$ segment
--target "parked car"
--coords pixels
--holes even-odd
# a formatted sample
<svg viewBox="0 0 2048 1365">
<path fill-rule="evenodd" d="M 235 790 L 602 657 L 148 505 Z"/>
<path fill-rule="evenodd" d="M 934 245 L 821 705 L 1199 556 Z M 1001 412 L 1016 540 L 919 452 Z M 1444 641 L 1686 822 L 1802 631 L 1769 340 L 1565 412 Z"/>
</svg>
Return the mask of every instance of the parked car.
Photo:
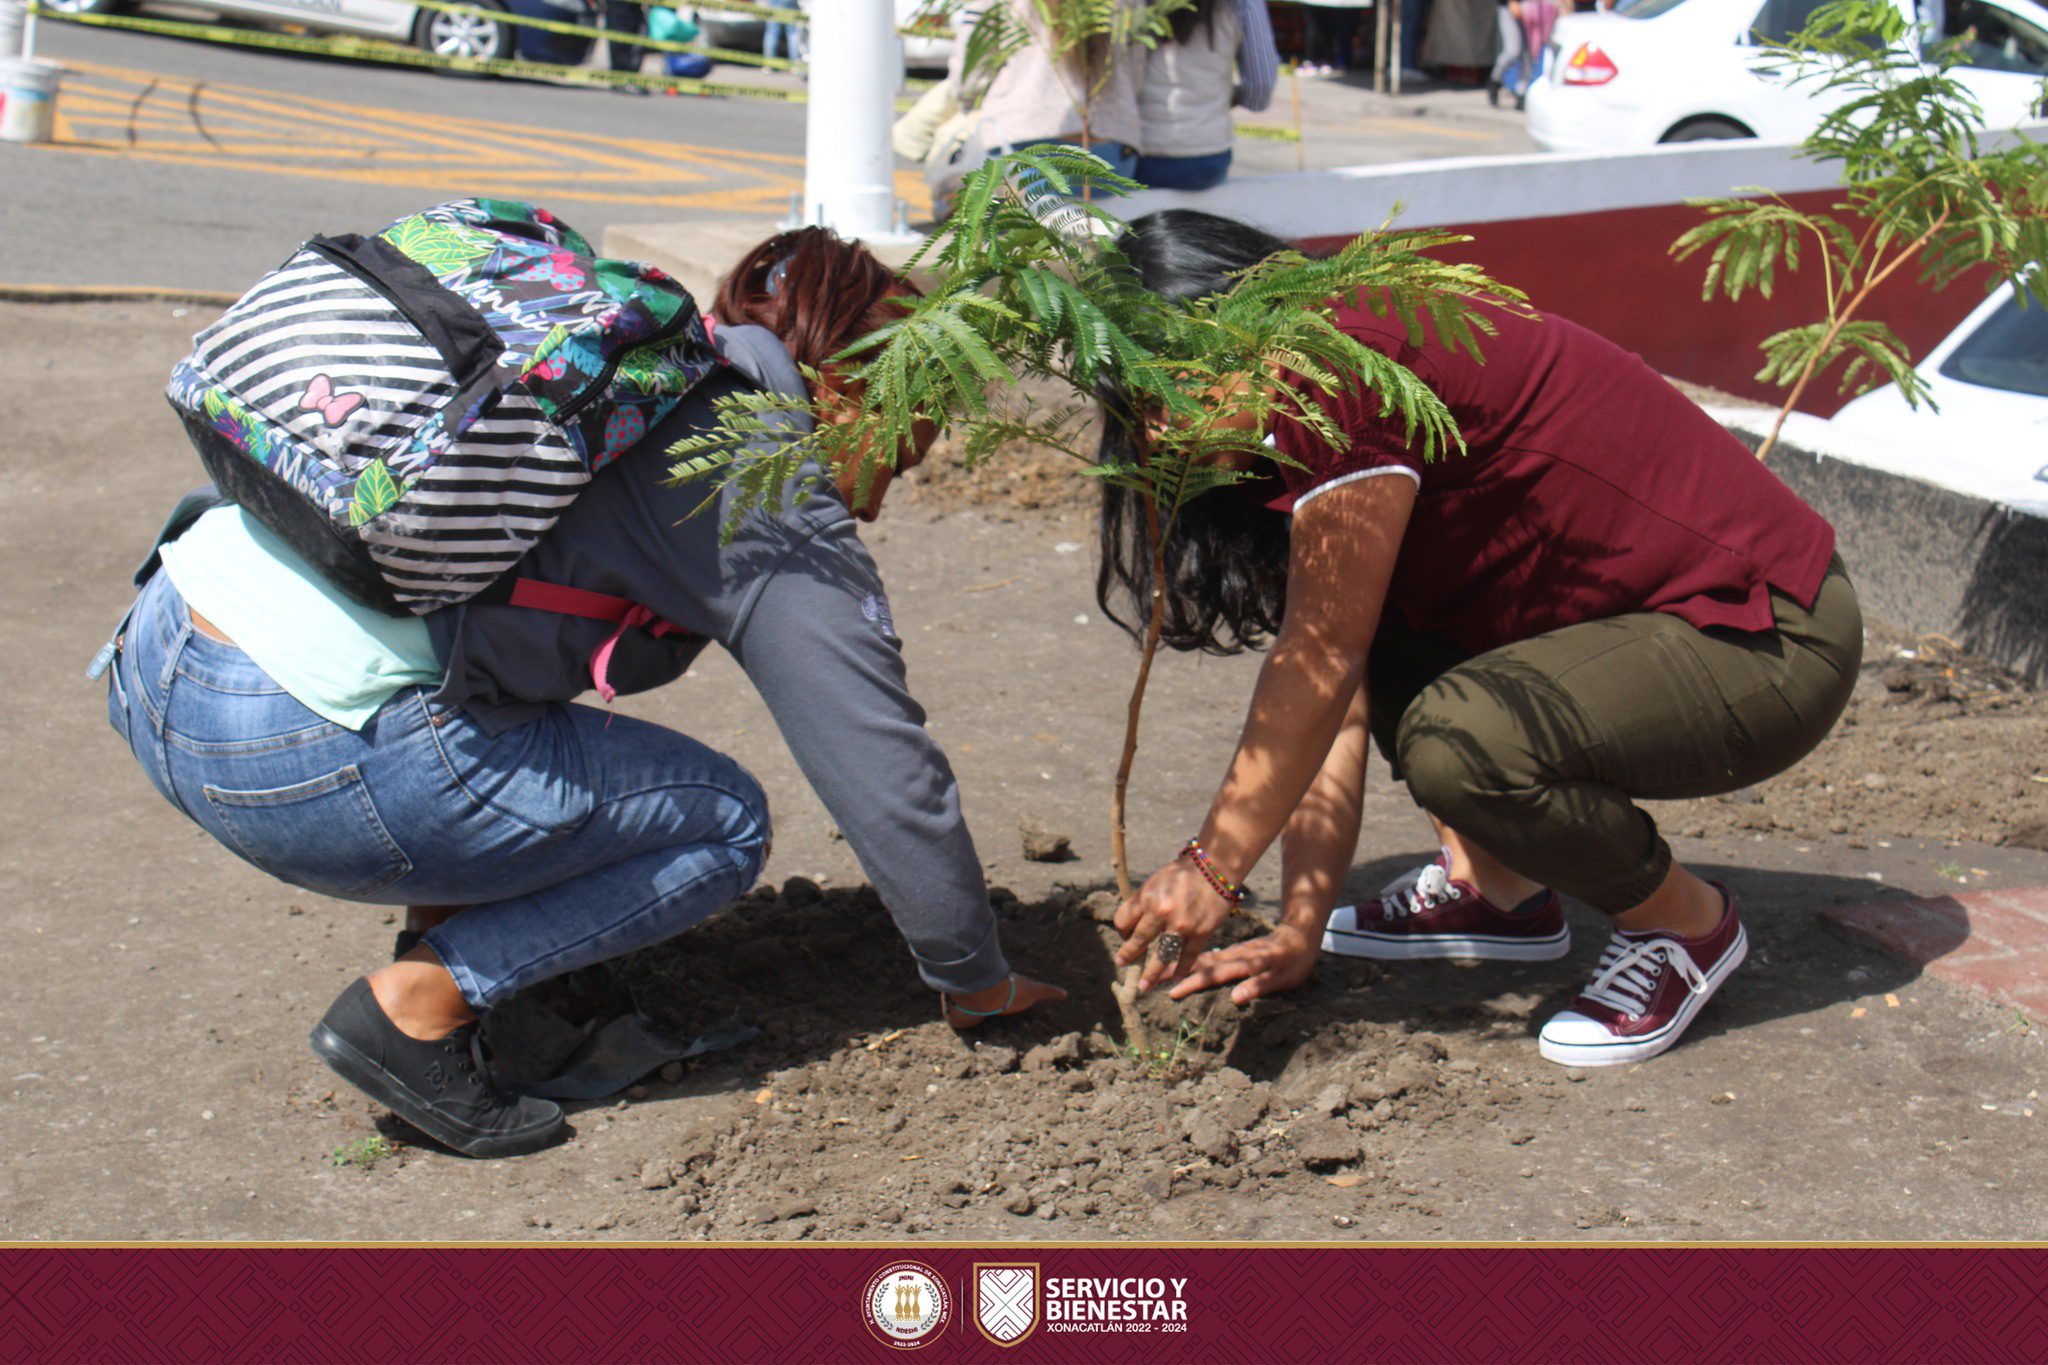
<svg viewBox="0 0 2048 1365">
<path fill-rule="evenodd" d="M 954 40 L 943 12 L 930 0 L 895 0 L 898 28 L 906 31 L 903 37 L 904 66 L 911 70 L 945 69 L 952 55 Z M 693 12 L 704 33 L 707 45 L 737 51 L 762 52 L 766 23 L 756 17 L 704 7 Z M 807 52 L 807 32 L 799 27 L 797 34 L 799 56 Z"/>
<path fill-rule="evenodd" d="M 491 18 L 426 10 L 399 0 L 195 0 L 195 6 L 224 16 L 266 25 L 298 25 L 315 33 L 343 33 L 413 45 L 451 57 L 510 57 L 512 53 L 512 25 L 501 25 Z M 43 0 L 44 5 L 62 14 L 116 14 L 136 7 L 132 0 Z M 482 10 L 505 10 L 499 0 L 468 0 Z"/>
<path fill-rule="evenodd" d="M 1564 17 L 1552 33 L 1547 71 L 1527 93 L 1528 129 L 1538 146 L 1555 151 L 1632 150 L 1660 143 L 1747 137 L 1796 142 L 1811 134 L 1829 108 L 1808 83 L 1789 85 L 1763 71 L 1764 42 L 1785 40 L 1800 31 L 1825 0 L 1640 0 L 1612 11 Z M 1929 0 L 1934 8 L 1917 33 L 1965 35 L 1966 64 L 1954 73 L 1980 102 L 1989 128 L 2007 128 L 2048 116 L 2043 84 L 2048 77 L 2048 10 L 2034 0 Z"/>
<path fill-rule="evenodd" d="M 190 7 L 180 0 L 180 8 L 197 7 L 228 18 L 267 24 L 292 24 L 323 34 L 349 34 L 411 44 L 442 55 L 478 58 L 511 57 L 512 27 L 487 18 L 422 9 L 401 0 L 194 0 Z M 132 0 L 42 0 L 48 8 L 61 13 L 108 14 L 134 8 Z M 498 0 L 469 0 L 480 9 L 502 11 L 507 7 Z"/>
<path fill-rule="evenodd" d="M 1963 465 L 2016 481 L 2031 481 L 2035 497 L 2048 497 L 2048 306 L 2038 301 L 2023 309 L 2012 285 L 1996 290 L 1916 367 L 1935 404 L 1910 408 L 1895 384 L 1887 384 L 1850 402 L 1832 419 L 1835 427 L 1914 443 L 1946 465 Z"/>
</svg>

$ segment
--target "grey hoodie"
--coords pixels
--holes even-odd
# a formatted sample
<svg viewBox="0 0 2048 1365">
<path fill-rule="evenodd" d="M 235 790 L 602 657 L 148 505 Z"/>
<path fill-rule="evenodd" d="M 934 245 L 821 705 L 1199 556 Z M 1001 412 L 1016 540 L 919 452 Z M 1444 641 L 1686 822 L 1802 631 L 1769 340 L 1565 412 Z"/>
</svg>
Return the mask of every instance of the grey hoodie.
<svg viewBox="0 0 2048 1365">
<path fill-rule="evenodd" d="M 702 486 L 666 487 L 669 444 L 709 420 L 708 403 L 719 385 L 736 381 L 800 397 L 804 383 L 780 341 L 761 327 L 718 328 L 717 345 L 736 377 L 711 381 L 589 485 L 519 567 L 523 576 L 632 599 L 694 634 L 684 641 L 628 630 L 615 648 L 608 679 L 622 694 L 645 690 L 678 678 L 708 641 L 726 647 L 760 694 L 806 777 L 839 826 L 933 988 L 964 994 L 1000 983 L 1008 973 L 977 854 L 963 818 L 957 782 L 910 690 L 883 585 L 847 508 L 825 480 L 807 504 L 776 517 L 749 515 L 732 544 L 719 545 L 722 506 L 692 516 L 705 496 Z M 589 657 L 614 628 L 604 623 L 524 608 L 472 603 L 426 616 L 448 674 L 438 699 L 460 705 L 493 734 L 590 689 Z"/>
</svg>

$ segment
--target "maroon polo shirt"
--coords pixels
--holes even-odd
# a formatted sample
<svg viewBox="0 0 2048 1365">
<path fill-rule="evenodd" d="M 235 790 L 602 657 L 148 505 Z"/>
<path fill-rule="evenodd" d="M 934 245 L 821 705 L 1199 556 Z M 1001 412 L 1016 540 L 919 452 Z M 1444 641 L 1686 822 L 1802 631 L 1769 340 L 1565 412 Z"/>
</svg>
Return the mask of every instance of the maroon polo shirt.
<svg viewBox="0 0 2048 1365">
<path fill-rule="evenodd" d="M 1474 654 L 1572 624 L 1646 610 L 1669 612 L 1696 626 L 1758 631 L 1773 629 L 1772 588 L 1810 608 L 1834 553 L 1834 530 L 1739 442 L 1634 354 L 1555 314 L 1533 320 L 1482 304 L 1498 334 L 1479 338 L 1484 364 L 1431 338 L 1412 347 L 1402 326 L 1362 308 L 1339 308 L 1335 321 L 1349 334 L 1414 371 L 1445 400 L 1468 444 L 1428 462 L 1362 388 L 1317 397 L 1346 439 L 1334 450 L 1297 422 L 1281 419 L 1274 444 L 1306 468 L 1279 467 L 1288 495 L 1272 505 L 1286 511 L 1346 481 L 1370 477 L 1413 477 L 1420 493 L 1393 572 L 1388 599 L 1415 628 L 1446 634 Z"/>
</svg>

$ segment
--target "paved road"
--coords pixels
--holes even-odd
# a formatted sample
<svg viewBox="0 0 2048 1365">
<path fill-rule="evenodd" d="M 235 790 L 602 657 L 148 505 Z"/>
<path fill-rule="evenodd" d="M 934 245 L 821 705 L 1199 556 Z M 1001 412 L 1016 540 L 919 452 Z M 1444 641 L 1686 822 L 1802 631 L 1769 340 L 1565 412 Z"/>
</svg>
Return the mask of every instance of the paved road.
<svg viewBox="0 0 2048 1365">
<path fill-rule="evenodd" d="M 239 291 L 311 232 L 381 223 L 436 200 L 474 194 L 529 198 L 554 208 L 596 241 L 610 224 L 689 221 L 706 216 L 775 221 L 801 186 L 804 109 L 798 104 L 758 99 L 647 96 L 501 80 L 459 79 L 419 70 L 225 47 L 156 35 L 43 24 L 38 51 L 67 66 L 55 143 L 42 147 L 0 146 L 0 283 L 179 287 Z M 1513 117 L 1493 115 L 1471 91 L 1387 101 L 1339 84 L 1301 83 L 1302 145 L 1241 138 L 1237 157 L 1242 173 L 1519 150 L 1529 145 Z M 1292 127 L 1295 106 L 1285 86 L 1274 108 L 1253 121 Z M 905 169 L 899 187 L 915 206 L 923 201 L 922 177 Z M 792 78 L 744 72 L 747 82 L 792 86 Z"/>
<path fill-rule="evenodd" d="M 70 68 L 59 104 L 58 142 L 43 148 L 0 146 L 0 281 L 240 289 L 311 231 L 382 222 L 437 200 L 478 192 L 546 201 L 593 238 L 613 222 L 674 221 L 698 213 L 766 215 L 782 212 L 802 181 L 803 110 L 774 102 L 629 95 L 508 81 L 459 79 L 424 71 L 225 48 L 158 36 L 43 25 L 42 52 Z"/>
</svg>

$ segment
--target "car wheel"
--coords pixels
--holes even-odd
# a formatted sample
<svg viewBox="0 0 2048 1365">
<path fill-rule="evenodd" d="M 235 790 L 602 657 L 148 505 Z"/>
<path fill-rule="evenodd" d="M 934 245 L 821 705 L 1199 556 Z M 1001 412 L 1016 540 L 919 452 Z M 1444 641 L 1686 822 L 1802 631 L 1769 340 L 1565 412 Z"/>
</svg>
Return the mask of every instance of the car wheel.
<svg viewBox="0 0 2048 1365">
<path fill-rule="evenodd" d="M 1756 137 L 1753 131 L 1732 120 L 1715 116 L 1705 116 L 1686 120 L 1675 126 L 1659 140 L 1663 143 L 1677 143 L 1698 141 L 1748 139 Z"/>
<path fill-rule="evenodd" d="M 60 14 L 105 15 L 121 13 L 130 7 L 126 0 L 43 0 L 45 7 Z"/>
<path fill-rule="evenodd" d="M 413 37 L 414 45 L 428 52 L 449 57 L 491 59 L 511 57 L 512 39 L 511 27 L 488 17 L 422 9 L 416 18 Z M 468 0 L 479 9 L 502 12 L 505 7 L 496 0 Z"/>
</svg>

